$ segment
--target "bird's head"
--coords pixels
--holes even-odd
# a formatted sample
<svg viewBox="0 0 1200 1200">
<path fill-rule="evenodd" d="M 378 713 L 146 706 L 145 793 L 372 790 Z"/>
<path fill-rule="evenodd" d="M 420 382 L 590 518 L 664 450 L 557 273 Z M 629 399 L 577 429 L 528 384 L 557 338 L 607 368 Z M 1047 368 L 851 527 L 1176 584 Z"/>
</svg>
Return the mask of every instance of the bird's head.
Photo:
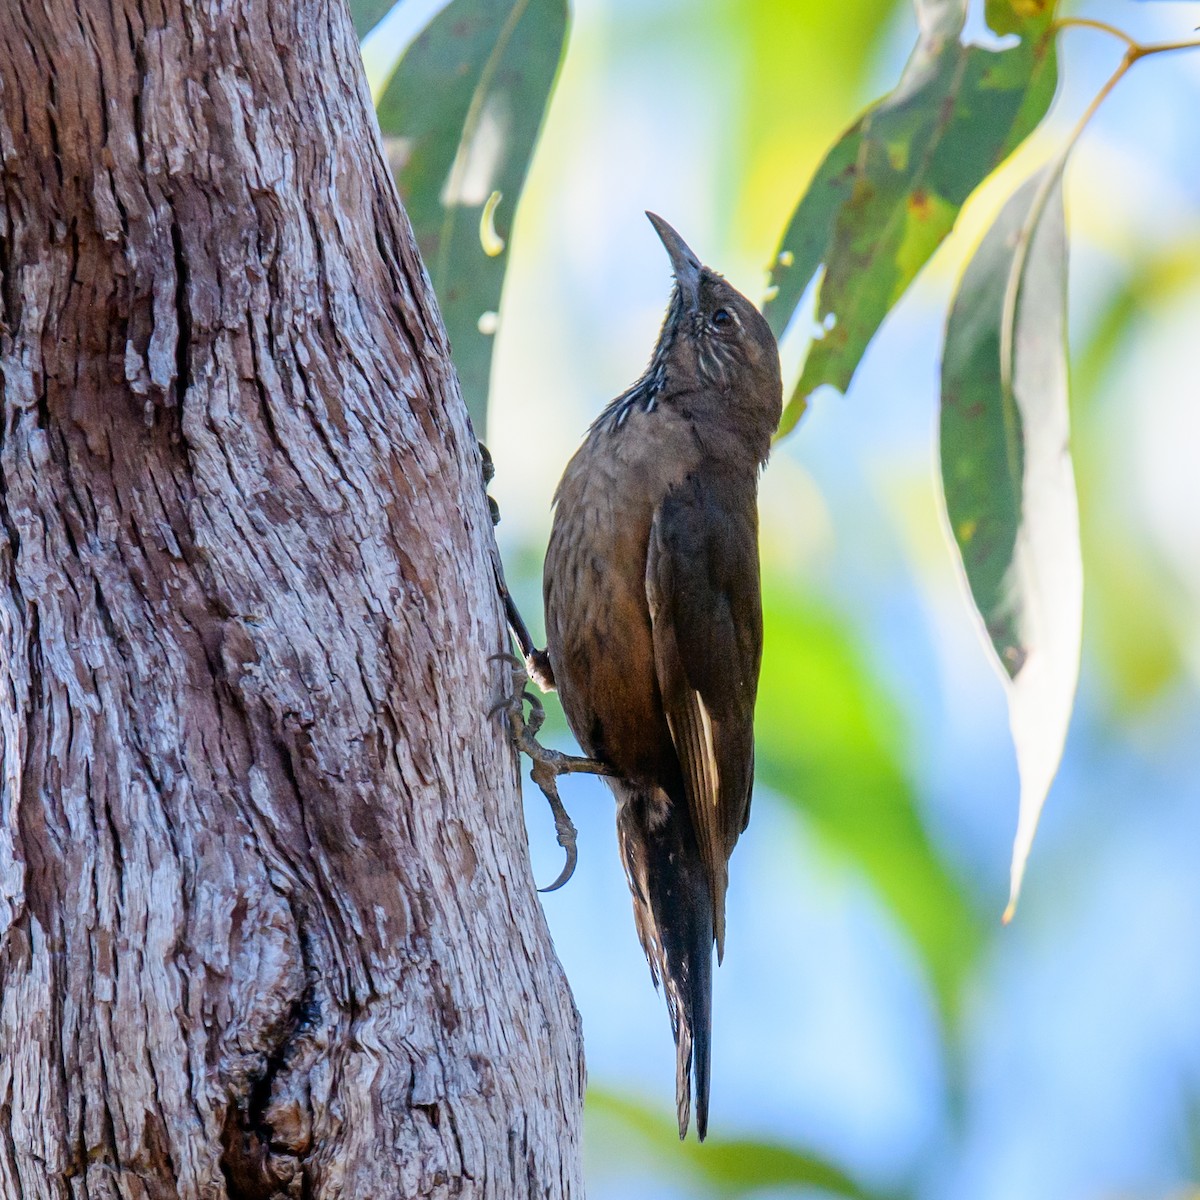
<svg viewBox="0 0 1200 1200">
<path fill-rule="evenodd" d="M 660 337 L 658 354 L 664 354 L 669 371 L 685 379 L 693 375 L 697 384 L 724 397 L 731 409 L 729 416 L 767 428 L 768 437 L 776 428 L 782 411 L 782 383 L 778 346 L 770 327 L 755 305 L 713 270 L 703 265 L 675 230 L 658 215 L 647 213 L 671 260 L 676 285 Z"/>
</svg>

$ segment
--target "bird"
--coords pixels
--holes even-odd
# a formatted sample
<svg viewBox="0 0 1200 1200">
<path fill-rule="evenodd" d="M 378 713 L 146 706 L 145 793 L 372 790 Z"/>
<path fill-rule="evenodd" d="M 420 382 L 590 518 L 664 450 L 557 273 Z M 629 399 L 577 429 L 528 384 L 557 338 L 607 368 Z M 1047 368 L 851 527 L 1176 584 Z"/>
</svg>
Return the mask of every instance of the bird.
<svg viewBox="0 0 1200 1200">
<path fill-rule="evenodd" d="M 689 1129 L 694 1069 L 696 1132 L 705 1139 L 709 1112 L 712 957 L 723 958 L 728 861 L 748 821 L 754 770 L 753 715 L 763 650 L 757 490 L 782 410 L 781 368 L 775 336 L 754 304 L 699 259 L 665 219 L 646 213 L 670 259 L 675 284 L 653 354 L 643 375 L 596 417 L 557 487 L 543 579 L 547 645 L 539 681 L 557 689 L 569 727 L 616 797 L 619 845 L 632 897 L 636 928 L 656 986 L 665 992 L 676 1048 L 676 1107 L 681 1140 Z"/>
</svg>

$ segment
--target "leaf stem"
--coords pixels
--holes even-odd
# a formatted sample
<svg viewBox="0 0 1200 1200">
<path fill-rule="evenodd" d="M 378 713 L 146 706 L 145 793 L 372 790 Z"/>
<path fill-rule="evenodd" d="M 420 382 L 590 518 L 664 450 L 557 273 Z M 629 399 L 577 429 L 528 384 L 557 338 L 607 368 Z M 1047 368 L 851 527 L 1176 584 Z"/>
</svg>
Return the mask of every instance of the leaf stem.
<svg viewBox="0 0 1200 1200">
<path fill-rule="evenodd" d="M 1183 41 L 1143 44 L 1133 44 L 1130 51 L 1133 55 L 1134 62 L 1138 59 L 1152 55 L 1196 48 L 1200 48 L 1200 40 L 1183 40 Z"/>
<path fill-rule="evenodd" d="M 1123 32 L 1101 22 L 1091 22 L 1084 18 L 1066 18 L 1058 24 L 1085 24 L 1089 26 L 1102 27 L 1122 38 L 1126 43 L 1127 49 L 1118 67 L 1094 97 L 1080 118 L 1060 153 L 1059 158 L 1065 160 L 1067 156 L 1100 106 L 1121 79 L 1135 63 L 1142 59 L 1153 55 L 1200 47 L 1200 40 L 1196 40 L 1143 44 L 1135 41 Z"/>
<path fill-rule="evenodd" d="M 1064 17 L 1053 22 L 1050 28 L 1052 34 L 1068 28 L 1078 28 L 1089 29 L 1106 33 L 1118 39 L 1124 43 L 1133 61 L 1151 55 L 1200 47 L 1200 40 L 1187 40 L 1159 43 L 1139 43 L 1134 37 L 1118 27 L 1103 21 L 1082 17 Z"/>
<path fill-rule="evenodd" d="M 1060 159 L 1065 160 L 1071 150 L 1103 102 L 1127 72 L 1142 55 L 1144 48 L 1131 41 L 1118 67 L 1093 98 L 1069 136 L 1059 155 Z"/>
<path fill-rule="evenodd" d="M 1115 27 L 1086 18 L 1065 18 L 1056 23 L 1056 28 L 1073 27 L 1094 28 L 1117 36 L 1126 43 L 1126 51 L 1117 68 L 1089 103 L 1057 155 L 1048 166 L 1032 202 L 1027 217 L 1018 234 L 1001 311 L 1000 344 L 1001 385 L 1005 395 L 1012 395 L 1012 349 L 1016 310 L 1021 281 L 1030 246 L 1043 211 L 1056 183 L 1063 173 L 1071 151 L 1104 101 L 1134 64 L 1143 58 L 1158 54 L 1200 47 L 1200 40 L 1142 44 Z"/>
<path fill-rule="evenodd" d="M 1104 32 L 1118 38 L 1130 47 L 1137 45 L 1136 40 L 1131 36 L 1115 26 L 1095 19 L 1079 17 L 1067 17 L 1054 21 L 1052 28 L 1053 32 L 1068 28 L 1085 28 Z"/>
</svg>

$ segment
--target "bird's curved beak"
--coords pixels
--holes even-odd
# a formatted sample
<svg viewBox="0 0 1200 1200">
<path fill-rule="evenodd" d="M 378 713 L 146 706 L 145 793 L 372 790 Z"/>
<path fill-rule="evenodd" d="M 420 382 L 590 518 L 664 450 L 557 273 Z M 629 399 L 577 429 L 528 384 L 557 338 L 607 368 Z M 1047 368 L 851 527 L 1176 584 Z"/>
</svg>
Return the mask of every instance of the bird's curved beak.
<svg viewBox="0 0 1200 1200">
<path fill-rule="evenodd" d="M 646 215 L 666 248 L 686 309 L 691 312 L 699 311 L 699 290 L 702 265 L 696 256 L 673 227 L 657 214 L 647 211 Z"/>
</svg>

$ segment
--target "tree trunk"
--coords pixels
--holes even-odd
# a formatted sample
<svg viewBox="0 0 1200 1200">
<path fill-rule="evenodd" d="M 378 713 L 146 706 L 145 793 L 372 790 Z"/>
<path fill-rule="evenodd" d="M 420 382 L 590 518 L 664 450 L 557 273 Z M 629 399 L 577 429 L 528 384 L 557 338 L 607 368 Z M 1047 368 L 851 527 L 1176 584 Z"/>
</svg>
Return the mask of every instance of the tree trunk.
<svg viewBox="0 0 1200 1200">
<path fill-rule="evenodd" d="M 504 645 L 477 454 L 450 365 L 443 328 L 384 161 L 349 19 L 337 0 L 9 0 L 0 21 L 0 372 L 0 1197 L 326 1197 L 578 1196 L 582 1059 L 577 1019 L 532 888 L 512 750 L 489 710 L 507 672 L 488 658 Z"/>
</svg>

